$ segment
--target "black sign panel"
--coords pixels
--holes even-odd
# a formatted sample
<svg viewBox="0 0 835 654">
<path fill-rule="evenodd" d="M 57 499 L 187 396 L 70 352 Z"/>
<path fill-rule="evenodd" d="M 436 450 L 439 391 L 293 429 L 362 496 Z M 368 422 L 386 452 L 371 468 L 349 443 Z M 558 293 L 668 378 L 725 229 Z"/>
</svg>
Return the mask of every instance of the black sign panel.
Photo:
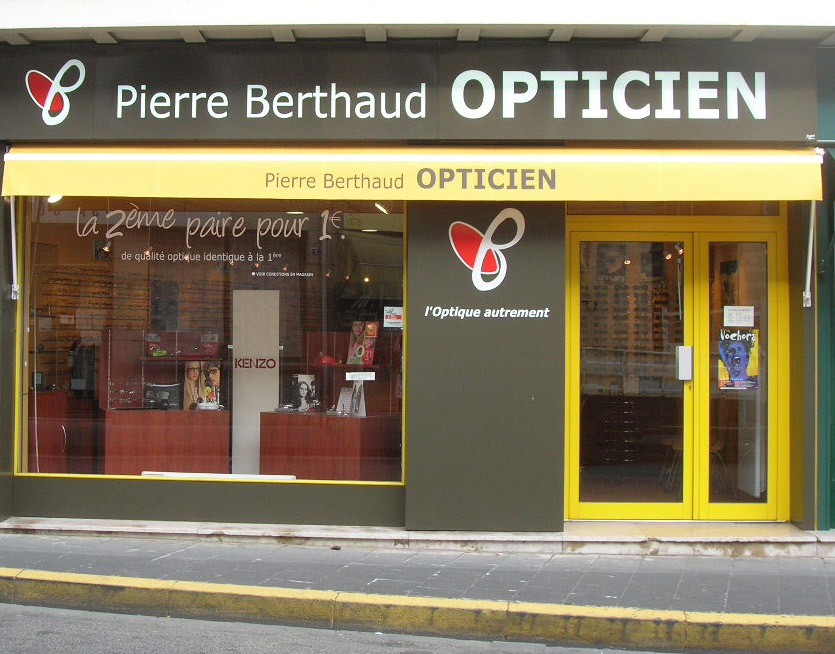
<svg viewBox="0 0 835 654">
<path fill-rule="evenodd" d="M 673 140 L 767 140 L 808 141 L 815 131 L 813 66 L 809 51 L 776 46 L 767 48 L 709 43 L 694 43 L 676 46 L 664 45 L 600 43 L 593 46 L 533 47 L 504 46 L 459 48 L 441 58 L 441 97 L 454 107 L 441 115 L 440 132 L 467 138 L 490 138 L 497 133 L 508 139 Z"/>
<path fill-rule="evenodd" d="M 818 54 L 819 112 L 818 139 L 835 142 L 835 50 L 821 50 Z"/>
<path fill-rule="evenodd" d="M 430 44 L 412 42 L 380 44 L 236 44 L 0 47 L 0 138 L 15 140 L 285 140 L 520 140 L 524 141 L 597 140 L 711 140 L 804 142 L 814 134 L 816 121 L 814 50 L 795 46 L 735 44 L 570 44 L 526 43 Z"/>
<path fill-rule="evenodd" d="M 413 529 L 555 530 L 561 529 L 563 499 L 564 311 L 565 264 L 563 203 L 415 203 L 409 207 L 407 346 L 407 450 L 406 525 Z"/>
</svg>

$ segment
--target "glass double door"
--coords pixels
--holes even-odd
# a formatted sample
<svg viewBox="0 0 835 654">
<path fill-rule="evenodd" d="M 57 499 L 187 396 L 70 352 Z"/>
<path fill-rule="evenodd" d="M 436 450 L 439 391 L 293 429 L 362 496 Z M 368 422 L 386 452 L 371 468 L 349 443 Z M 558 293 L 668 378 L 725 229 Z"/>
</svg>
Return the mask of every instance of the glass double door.
<svg viewBox="0 0 835 654">
<path fill-rule="evenodd" d="M 572 232 L 569 308 L 570 375 L 569 386 L 568 517 L 585 519 L 695 519 L 778 520 L 777 488 L 778 422 L 776 388 L 778 325 L 776 319 L 777 240 L 775 234 Z"/>
</svg>

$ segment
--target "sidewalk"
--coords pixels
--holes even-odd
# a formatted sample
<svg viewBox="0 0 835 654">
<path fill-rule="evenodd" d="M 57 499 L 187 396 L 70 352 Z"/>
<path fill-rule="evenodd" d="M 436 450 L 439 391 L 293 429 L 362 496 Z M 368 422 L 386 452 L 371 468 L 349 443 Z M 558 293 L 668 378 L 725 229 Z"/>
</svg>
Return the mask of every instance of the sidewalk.
<svg viewBox="0 0 835 654">
<path fill-rule="evenodd" d="M 835 534 L 804 532 L 789 525 L 590 523 L 570 524 L 564 534 L 515 534 L 417 533 L 383 528 L 295 527 L 22 519 L 0 522 L 0 601 L 143 614 L 288 623 L 336 629 L 358 629 L 583 645 L 699 651 L 712 649 L 793 652 L 835 652 Z"/>
</svg>

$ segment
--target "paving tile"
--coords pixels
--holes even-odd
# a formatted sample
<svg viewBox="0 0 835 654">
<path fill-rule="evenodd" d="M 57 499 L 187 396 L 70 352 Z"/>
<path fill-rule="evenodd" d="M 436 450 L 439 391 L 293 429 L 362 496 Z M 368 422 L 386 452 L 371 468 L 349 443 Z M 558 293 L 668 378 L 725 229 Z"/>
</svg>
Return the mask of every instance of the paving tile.
<svg viewBox="0 0 835 654">
<path fill-rule="evenodd" d="M 405 563 L 412 565 L 435 565 L 444 567 L 449 566 L 454 566 L 461 557 L 461 553 L 437 552 L 419 552 L 413 554 L 406 559 Z"/>
<path fill-rule="evenodd" d="M 680 609 L 710 611 L 726 611 L 729 576 L 712 573 L 699 575 L 685 574 L 682 578 L 671 605 L 672 609 Z"/>
<path fill-rule="evenodd" d="M 781 592 L 779 598 L 779 613 L 793 615 L 835 615 L 832 604 L 830 600 L 828 592 L 824 594 L 797 592 Z"/>
<path fill-rule="evenodd" d="M 682 574 L 665 572 L 655 573 L 648 573 L 643 571 L 633 576 L 621 597 L 620 605 L 639 608 L 654 608 L 665 609 L 670 607 L 675 599 L 682 580 Z"/>
<path fill-rule="evenodd" d="M 639 567 L 644 557 L 636 556 L 621 556 L 603 555 L 597 557 L 592 564 L 593 568 L 604 569 L 616 571 L 633 570 Z"/>
<path fill-rule="evenodd" d="M 535 575 L 530 578 L 529 583 L 532 586 L 540 586 L 545 587 L 557 585 L 574 587 L 583 577 L 586 571 L 561 571 L 549 569 L 538 571 Z"/>
<path fill-rule="evenodd" d="M 735 574 L 731 577 L 728 592 L 727 610 L 732 612 L 773 613 L 779 613 L 780 609 L 776 579 L 772 582 L 769 578 L 764 578 L 760 576 Z"/>
<path fill-rule="evenodd" d="M 516 597 L 517 601 L 532 602 L 540 602 L 564 604 L 569 603 L 569 597 L 573 586 L 569 584 L 562 586 L 558 585 L 546 586 L 535 586 L 527 584 L 517 592 Z"/>
<path fill-rule="evenodd" d="M 542 569 L 545 571 L 557 570 L 562 571 L 578 571 L 583 572 L 594 566 L 598 561 L 600 557 L 593 555 L 582 555 L 571 554 L 567 555 L 556 555 L 543 565 Z"/>
<path fill-rule="evenodd" d="M 386 578 L 404 581 L 411 581 L 424 583 L 437 575 L 440 569 L 436 566 L 420 566 L 405 565 L 387 569 L 383 574 Z"/>
<path fill-rule="evenodd" d="M 413 582 L 385 579 L 376 579 L 365 585 L 363 592 L 381 594 L 408 595 L 413 592 L 417 585 Z"/>
<path fill-rule="evenodd" d="M 496 567 L 500 569 L 540 569 L 551 560 L 551 555 L 520 554 L 518 555 L 514 554 L 502 559 L 498 561 Z"/>
<path fill-rule="evenodd" d="M 370 564 L 372 563 L 388 565 L 400 565 L 406 562 L 414 553 L 406 551 L 380 550 L 371 550 L 365 552 L 363 556 L 358 559 L 359 562 Z"/>
</svg>

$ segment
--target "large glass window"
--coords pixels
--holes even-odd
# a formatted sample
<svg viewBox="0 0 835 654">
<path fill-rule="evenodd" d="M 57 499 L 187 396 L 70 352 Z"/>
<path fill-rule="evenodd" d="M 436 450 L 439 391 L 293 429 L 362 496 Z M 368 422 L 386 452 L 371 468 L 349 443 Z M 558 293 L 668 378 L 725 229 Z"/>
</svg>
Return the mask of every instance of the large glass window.
<svg viewBox="0 0 835 654">
<path fill-rule="evenodd" d="M 28 412 L 21 440 L 21 472 L 162 476 L 256 475 L 264 478 L 369 481 L 401 481 L 403 278 L 403 205 L 381 201 L 271 202 L 244 200 L 98 198 L 65 198 L 50 205 L 43 197 L 22 200 L 28 231 L 24 410 Z"/>
</svg>

